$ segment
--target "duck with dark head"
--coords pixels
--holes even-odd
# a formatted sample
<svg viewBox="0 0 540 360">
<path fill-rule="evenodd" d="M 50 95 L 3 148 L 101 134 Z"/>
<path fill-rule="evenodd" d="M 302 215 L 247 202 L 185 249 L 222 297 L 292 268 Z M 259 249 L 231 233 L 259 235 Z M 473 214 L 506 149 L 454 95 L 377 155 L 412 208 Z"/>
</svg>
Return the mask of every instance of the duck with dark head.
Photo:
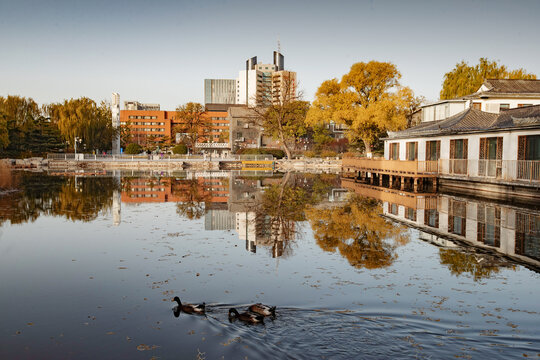
<svg viewBox="0 0 540 360">
<path fill-rule="evenodd" d="M 267 316 L 271 316 L 275 318 L 276 314 L 275 313 L 276 308 L 274 305 L 273 307 L 259 303 L 257 303 L 250 306 L 249 307 L 249 311 L 266 317 Z"/>
<path fill-rule="evenodd" d="M 205 303 L 199 304 L 182 304 L 182 303 L 178 296 L 175 296 L 173 300 L 171 300 L 177 302 L 178 305 L 173 309 L 174 312 L 176 317 L 179 315 L 180 311 L 190 314 L 205 314 Z"/>
<path fill-rule="evenodd" d="M 232 309 L 229 309 L 229 321 L 233 322 L 234 318 L 244 322 L 252 324 L 260 323 L 264 323 L 264 316 L 254 313 L 250 312 L 246 312 L 240 313 L 234 308 L 230 308 Z"/>
</svg>

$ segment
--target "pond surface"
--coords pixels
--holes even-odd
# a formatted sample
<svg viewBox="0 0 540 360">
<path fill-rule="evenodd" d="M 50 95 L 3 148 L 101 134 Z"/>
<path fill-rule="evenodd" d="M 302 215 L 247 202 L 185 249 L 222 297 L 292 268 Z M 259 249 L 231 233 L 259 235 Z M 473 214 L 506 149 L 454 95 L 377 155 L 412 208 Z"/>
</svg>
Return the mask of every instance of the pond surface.
<svg viewBox="0 0 540 360">
<path fill-rule="evenodd" d="M 72 358 L 160 359 L 275 359 L 487 358 L 498 359 L 540 357 L 540 214 L 537 203 L 526 207 L 442 195 L 412 199 L 357 186 L 334 175 L 303 174 L 177 173 L 55 175 L 16 173 L 12 182 L 20 190 L 0 195 L 0 306 L 3 315 L 0 330 L 0 359 Z M 228 308 L 243 310 L 256 301 L 277 306 L 276 317 L 256 326 L 228 320 Z M 206 302 L 207 315 L 172 314 L 174 295 L 189 303 Z"/>
</svg>

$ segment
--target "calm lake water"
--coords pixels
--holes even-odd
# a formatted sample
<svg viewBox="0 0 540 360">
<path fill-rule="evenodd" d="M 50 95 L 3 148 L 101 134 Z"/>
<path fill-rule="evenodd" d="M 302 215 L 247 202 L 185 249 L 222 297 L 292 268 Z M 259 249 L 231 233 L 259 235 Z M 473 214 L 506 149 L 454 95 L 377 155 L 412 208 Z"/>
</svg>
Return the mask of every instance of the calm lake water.
<svg viewBox="0 0 540 360">
<path fill-rule="evenodd" d="M 499 359 L 540 357 L 540 204 L 504 204 L 443 194 L 426 198 L 388 193 L 331 175 L 211 172 L 66 174 L 18 173 L 11 182 L 21 191 L 0 194 L 0 305 L 2 316 L 0 331 L 0 359 L 154 359 L 276 359 L 486 358 Z M 277 318 L 265 320 L 265 325 L 248 325 L 227 319 L 231 306 L 243 311 L 255 301 L 277 306 Z M 172 314 L 174 295 L 189 303 L 206 302 L 207 316 Z"/>
</svg>

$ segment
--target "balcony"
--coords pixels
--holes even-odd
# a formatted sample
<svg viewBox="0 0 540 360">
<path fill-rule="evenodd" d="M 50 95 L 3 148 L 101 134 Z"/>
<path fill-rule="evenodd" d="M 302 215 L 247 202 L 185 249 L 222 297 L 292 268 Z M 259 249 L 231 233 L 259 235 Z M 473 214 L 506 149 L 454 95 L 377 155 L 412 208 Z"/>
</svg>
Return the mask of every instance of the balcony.
<svg viewBox="0 0 540 360">
<path fill-rule="evenodd" d="M 536 183 L 540 182 L 540 160 L 490 160 L 442 159 L 439 162 L 440 175 L 471 178 L 482 178 L 488 180 L 499 181 Z"/>
<path fill-rule="evenodd" d="M 394 160 L 378 159 L 356 158 L 343 158 L 342 165 L 344 171 L 361 171 L 392 175 L 421 177 L 426 176 L 435 176 L 438 172 L 438 161 L 410 161 Z"/>
</svg>

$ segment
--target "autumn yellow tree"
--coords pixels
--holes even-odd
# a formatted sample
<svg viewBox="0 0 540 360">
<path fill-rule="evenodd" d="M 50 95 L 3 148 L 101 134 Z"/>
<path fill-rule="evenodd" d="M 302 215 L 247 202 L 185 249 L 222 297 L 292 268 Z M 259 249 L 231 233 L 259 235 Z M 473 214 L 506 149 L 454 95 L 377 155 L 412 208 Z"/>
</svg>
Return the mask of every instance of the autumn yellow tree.
<svg viewBox="0 0 540 360">
<path fill-rule="evenodd" d="M 386 131 L 394 131 L 403 129 L 407 124 L 407 115 L 410 110 L 411 89 L 400 87 L 399 80 L 401 76 L 394 63 L 371 61 L 367 63 L 361 62 L 353 64 L 349 72 L 342 77 L 341 81 L 334 79 L 324 81 L 318 89 L 313 103 L 307 114 L 306 123 L 311 126 L 332 121 L 338 124 L 343 124 L 348 127 L 347 136 L 352 143 L 360 140 L 364 143 L 366 153 L 370 157 L 372 147 Z"/>
<path fill-rule="evenodd" d="M 110 107 L 106 102 L 102 102 L 98 106 L 94 100 L 84 97 L 81 98 L 66 100 L 62 103 L 51 104 L 47 107 L 47 111 L 51 119 L 57 124 L 60 131 L 65 140 L 74 146 L 75 138 L 82 139 L 82 145 L 87 149 L 100 150 L 112 148 L 112 139 L 119 130 L 112 126 Z"/>
<path fill-rule="evenodd" d="M 312 206 L 308 206 L 306 210 L 306 216 L 312 227 L 317 244 L 325 251 L 332 252 L 337 250 L 353 267 L 372 269 L 390 266 L 397 257 L 395 250 L 398 246 L 406 244 L 409 240 L 402 227 L 392 223 L 380 216 L 381 208 L 380 204 L 375 200 L 356 195 L 352 195 L 344 205 L 330 208 Z"/>
<path fill-rule="evenodd" d="M 510 70 L 504 65 L 500 65 L 495 61 L 491 61 L 486 58 L 480 58 L 478 64 L 473 66 L 464 61 L 457 63 L 455 67 L 444 75 L 443 86 L 440 95 L 440 99 L 451 99 L 475 93 L 486 79 L 536 79 L 536 75 L 528 72 L 521 68 L 514 70 Z"/>
<path fill-rule="evenodd" d="M 183 140 L 191 149 L 191 153 L 195 153 L 196 144 L 200 136 L 203 137 L 208 133 L 211 128 L 211 124 L 204 115 L 205 111 L 203 106 L 199 103 L 189 102 L 184 105 L 180 106 L 176 109 L 176 116 L 179 123 L 173 128 L 174 133 L 179 133 L 183 136 Z"/>
</svg>

